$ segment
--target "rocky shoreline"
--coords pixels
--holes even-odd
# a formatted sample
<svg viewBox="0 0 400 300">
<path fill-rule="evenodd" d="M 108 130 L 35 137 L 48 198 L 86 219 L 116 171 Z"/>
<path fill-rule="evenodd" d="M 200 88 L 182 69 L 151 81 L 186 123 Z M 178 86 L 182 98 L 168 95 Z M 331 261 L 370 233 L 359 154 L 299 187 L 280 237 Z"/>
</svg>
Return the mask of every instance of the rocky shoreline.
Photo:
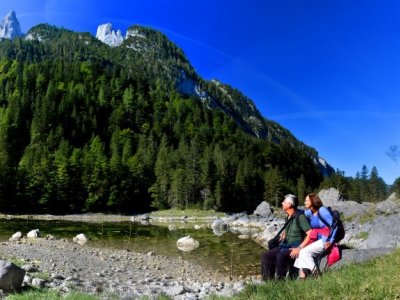
<svg viewBox="0 0 400 300">
<path fill-rule="evenodd" d="M 27 272 L 25 284 L 54 288 L 64 293 L 74 289 L 96 295 L 104 300 L 113 297 L 120 299 L 136 299 L 142 296 L 153 298 L 160 294 L 168 295 L 173 299 L 203 299 L 213 294 L 231 296 L 243 289 L 247 282 L 260 283 L 259 277 L 242 279 L 230 277 L 212 270 L 208 270 L 195 264 L 182 259 L 165 257 L 152 252 L 146 254 L 136 253 L 126 250 L 104 249 L 95 248 L 88 243 L 80 246 L 70 240 L 51 238 L 42 238 L 28 239 L 24 238 L 16 242 L 3 242 L 0 248 L 1 259 L 22 261 L 23 267 Z M 349 249 L 344 249 L 343 258 L 335 267 L 350 263 L 358 263 L 374 257 L 389 253 L 400 246 L 400 235 L 397 229 L 400 225 L 400 201 L 395 195 L 382 202 L 374 204 L 368 203 L 359 204 L 353 201 L 343 201 L 337 191 L 331 189 L 320 192 L 325 205 L 339 210 L 343 215 L 346 232 L 346 236 L 343 242 Z M 213 216 L 203 219 L 216 235 L 228 230 L 236 234 L 241 238 L 250 238 L 263 246 L 269 238 L 271 238 L 284 222 L 279 215 L 272 213 L 271 209 L 264 201 L 252 215 L 238 214 L 217 218 Z M 54 216 L 18 216 L 25 219 L 66 220 L 92 222 L 116 222 L 121 221 L 154 222 L 161 221 L 167 224 L 176 220 L 185 221 L 180 218 L 158 219 L 149 215 L 132 217 L 126 216 L 114 216 L 98 214 Z M 46 278 L 42 278 L 37 274 L 47 274 Z"/>
<path fill-rule="evenodd" d="M 157 255 L 153 251 L 146 254 L 134 253 L 126 250 L 104 249 L 95 248 L 88 245 L 79 245 L 67 240 L 38 238 L 34 239 L 24 239 L 18 242 L 5 242 L 1 244 L 0 253 L 2 259 L 22 262 L 22 268 L 27 271 L 24 281 L 26 285 L 30 285 L 54 288 L 65 294 L 73 289 L 97 295 L 104 300 L 113 297 L 120 299 L 135 299 L 144 295 L 154 297 L 160 294 L 165 294 L 175 299 L 201 299 L 213 294 L 230 296 L 239 292 L 244 287 L 245 281 L 237 281 L 214 271 L 205 269 L 192 263 L 179 258 L 175 259 Z M 48 275 L 43 279 L 43 273 Z"/>
</svg>

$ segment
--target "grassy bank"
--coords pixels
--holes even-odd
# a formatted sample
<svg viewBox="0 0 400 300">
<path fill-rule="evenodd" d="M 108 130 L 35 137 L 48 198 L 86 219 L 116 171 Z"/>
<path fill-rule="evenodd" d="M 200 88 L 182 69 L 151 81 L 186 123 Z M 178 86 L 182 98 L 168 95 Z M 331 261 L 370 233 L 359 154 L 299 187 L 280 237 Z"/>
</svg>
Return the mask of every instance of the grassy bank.
<svg viewBox="0 0 400 300">
<path fill-rule="evenodd" d="M 362 263 L 345 266 L 338 270 L 327 272 L 321 277 L 316 279 L 284 281 L 278 282 L 267 282 L 263 284 L 253 285 L 247 286 L 243 292 L 233 299 L 264 299 L 291 299 L 295 300 L 300 299 L 391 299 L 400 299 L 400 287 L 398 280 L 400 273 L 400 248 L 391 254 Z M 214 297 L 214 299 L 230 299 L 232 298 Z"/>
<path fill-rule="evenodd" d="M 226 216 L 226 214 L 221 212 L 216 212 L 212 210 L 189 209 L 184 210 L 176 209 L 167 209 L 169 210 L 164 210 L 156 211 L 152 212 L 151 215 L 152 217 L 161 218 L 170 218 L 168 217 L 177 218 L 183 217 L 198 218 L 222 217 Z"/>
</svg>

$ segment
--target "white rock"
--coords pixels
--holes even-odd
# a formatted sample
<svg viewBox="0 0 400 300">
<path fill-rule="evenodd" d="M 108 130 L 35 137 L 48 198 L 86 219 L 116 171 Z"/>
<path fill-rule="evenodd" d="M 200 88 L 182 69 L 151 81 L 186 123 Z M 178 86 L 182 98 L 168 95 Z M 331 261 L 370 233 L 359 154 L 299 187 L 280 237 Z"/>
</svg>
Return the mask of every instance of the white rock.
<svg viewBox="0 0 400 300">
<path fill-rule="evenodd" d="M 40 233 L 39 229 L 33 229 L 35 230 L 30 230 L 32 231 L 28 232 L 27 237 L 30 238 L 36 238 L 40 237 Z"/>
<path fill-rule="evenodd" d="M 19 230 L 19 232 L 14 233 L 10 239 L 8 240 L 11 241 L 17 241 L 21 239 L 22 238 L 22 234 Z"/>
<path fill-rule="evenodd" d="M 75 242 L 81 245 L 85 244 L 88 240 L 87 236 L 84 234 L 82 233 L 77 235 L 73 238 L 73 242 Z"/>
<path fill-rule="evenodd" d="M 107 23 L 105 24 L 99 25 L 97 30 L 96 37 L 98 39 L 104 43 L 112 47 L 115 47 L 121 45 L 124 39 L 120 30 L 116 31 L 112 30 L 112 25 L 111 23 Z"/>
<path fill-rule="evenodd" d="M 198 248 L 200 244 L 199 243 L 198 241 L 189 236 L 184 236 L 186 237 L 180 238 L 177 242 L 177 248 L 182 251 L 189 252 L 193 250 Z"/>
<path fill-rule="evenodd" d="M 168 227 L 169 231 L 172 231 L 177 230 L 177 226 L 173 224 L 170 224 Z"/>
</svg>

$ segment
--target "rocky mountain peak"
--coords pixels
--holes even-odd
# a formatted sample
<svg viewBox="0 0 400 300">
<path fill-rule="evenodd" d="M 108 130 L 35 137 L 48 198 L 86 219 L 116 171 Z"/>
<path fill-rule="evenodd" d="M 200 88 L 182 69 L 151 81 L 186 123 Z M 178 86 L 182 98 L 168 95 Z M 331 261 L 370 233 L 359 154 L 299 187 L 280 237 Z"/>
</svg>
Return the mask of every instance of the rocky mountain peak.
<svg viewBox="0 0 400 300">
<path fill-rule="evenodd" d="M 111 23 L 107 23 L 105 24 L 99 25 L 97 30 L 96 37 L 98 39 L 104 43 L 110 46 L 115 47 L 121 45 L 124 39 L 120 30 L 114 31 Z"/>
<path fill-rule="evenodd" d="M 15 11 L 10 11 L 5 17 L 0 24 L 0 38 L 13 39 L 22 36 L 22 32 L 21 31 L 19 22 L 16 16 L 16 15 Z"/>
</svg>

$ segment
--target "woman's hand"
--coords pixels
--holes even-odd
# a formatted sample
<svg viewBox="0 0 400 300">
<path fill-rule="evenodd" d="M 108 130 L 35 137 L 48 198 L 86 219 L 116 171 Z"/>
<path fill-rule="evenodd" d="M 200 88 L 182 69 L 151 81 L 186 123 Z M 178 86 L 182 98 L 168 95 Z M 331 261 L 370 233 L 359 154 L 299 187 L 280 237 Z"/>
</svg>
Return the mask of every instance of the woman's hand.
<svg viewBox="0 0 400 300">
<path fill-rule="evenodd" d="M 330 241 L 326 241 L 328 242 L 325 242 L 324 246 L 325 250 L 329 248 L 331 246 L 331 242 Z"/>
</svg>

